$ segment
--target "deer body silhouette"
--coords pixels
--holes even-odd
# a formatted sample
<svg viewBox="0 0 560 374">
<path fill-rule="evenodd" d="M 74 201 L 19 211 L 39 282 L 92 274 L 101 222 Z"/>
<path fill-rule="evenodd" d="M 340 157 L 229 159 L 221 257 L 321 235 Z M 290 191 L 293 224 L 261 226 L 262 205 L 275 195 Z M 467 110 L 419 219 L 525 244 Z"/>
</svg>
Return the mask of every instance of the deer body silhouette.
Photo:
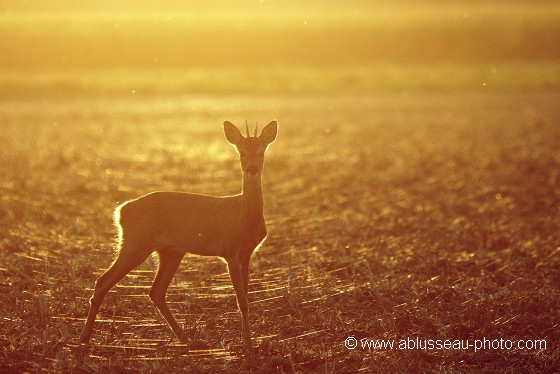
<svg viewBox="0 0 560 374">
<path fill-rule="evenodd" d="M 223 123 L 226 140 L 233 145 L 239 153 L 243 176 L 242 193 L 234 196 L 217 197 L 183 192 L 153 192 L 120 205 L 115 211 L 115 224 L 118 230 L 118 254 L 112 265 L 96 281 L 93 295 L 90 299 L 90 308 L 79 342 L 86 343 L 90 340 L 96 315 L 106 294 L 112 287 L 132 270 L 141 264 L 153 251 L 157 252 L 159 259 L 158 269 L 149 294 L 150 298 L 180 341 L 185 341 L 184 332 L 168 308 L 165 298 L 168 287 L 186 253 L 208 256 L 219 256 L 225 260 L 236 295 L 242 322 L 242 334 L 245 347 L 251 350 L 252 344 L 248 316 L 248 286 L 249 264 L 252 253 L 265 239 L 267 234 L 263 212 L 263 199 L 261 183 L 261 176 L 264 163 L 264 155 L 268 147 L 276 138 L 278 130 L 277 122 L 273 121 L 263 128 L 262 132 L 258 137 L 256 128 L 254 135 L 244 137 L 236 126 L 227 121 Z"/>
</svg>

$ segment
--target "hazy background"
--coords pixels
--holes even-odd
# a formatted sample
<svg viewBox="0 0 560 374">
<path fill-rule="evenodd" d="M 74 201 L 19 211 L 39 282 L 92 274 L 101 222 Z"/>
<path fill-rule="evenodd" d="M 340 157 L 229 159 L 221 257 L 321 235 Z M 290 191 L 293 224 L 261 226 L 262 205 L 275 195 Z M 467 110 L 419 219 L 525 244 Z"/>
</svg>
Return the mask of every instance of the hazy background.
<svg viewBox="0 0 560 374">
<path fill-rule="evenodd" d="M 0 57 L 0 94 L 4 96 L 48 94 L 168 93 L 299 92 L 368 91 L 430 89 L 492 89 L 558 88 L 560 84 L 560 4 L 555 1 L 359 1 L 310 0 L 304 1 L 245 0 L 237 1 L 48 1 L 29 0 L 25 1 L 2 1 L 0 5 L 0 45 L 4 52 Z"/>
</svg>

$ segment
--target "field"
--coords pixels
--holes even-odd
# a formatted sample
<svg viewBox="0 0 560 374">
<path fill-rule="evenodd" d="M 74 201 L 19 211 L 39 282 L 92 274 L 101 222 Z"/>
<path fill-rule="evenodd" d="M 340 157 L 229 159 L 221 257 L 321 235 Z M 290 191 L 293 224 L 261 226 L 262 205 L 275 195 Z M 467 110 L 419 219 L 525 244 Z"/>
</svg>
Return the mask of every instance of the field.
<svg viewBox="0 0 560 374">
<path fill-rule="evenodd" d="M 131 5 L 113 13 L 101 7 L 76 18 L 84 10 L 77 5 L 36 10 L 40 2 L 13 3 L 0 17 L 0 45 L 14 48 L 0 59 L 0 373 L 39 372 L 107 373 L 166 372 L 204 373 L 505 372 L 560 372 L 560 48 L 560 8 L 553 2 L 505 5 L 442 5 L 436 12 L 406 3 L 401 9 L 375 3 L 385 12 L 372 20 L 363 14 L 366 2 L 352 1 L 338 13 L 334 2 L 314 14 L 319 0 L 297 13 L 297 3 L 247 12 L 247 23 L 237 22 L 251 6 L 218 17 L 211 6 L 198 4 L 197 18 L 183 9 L 176 27 L 157 31 L 141 26 L 165 23 L 167 8 L 127 13 Z M 77 343 L 96 278 L 113 262 L 115 233 L 111 218 L 116 204 L 154 190 L 179 190 L 225 196 L 241 191 L 241 174 L 234 149 L 224 140 L 221 124 L 226 119 L 238 125 L 263 125 L 275 117 L 279 122 L 279 136 L 267 153 L 263 181 L 268 239 L 251 261 L 250 317 L 256 349 L 252 358 L 243 353 L 239 314 L 225 264 L 218 259 L 186 256 L 171 285 L 167 299 L 191 341 L 180 345 L 147 296 L 158 260 L 150 258 L 109 292 L 99 313 L 91 345 Z M 192 60 L 185 51 L 173 56 L 171 44 L 197 29 L 201 34 L 185 39 L 185 50 L 205 50 Z M 248 25 L 264 26 L 264 34 L 254 33 L 247 45 L 239 42 Z M 269 40 L 276 41 L 278 60 L 268 66 Z M 373 340 L 395 343 L 394 347 L 363 347 Z M 447 340 L 470 348 L 427 346 Z M 351 27 L 335 31 L 351 13 L 356 15 Z M 225 47 L 232 64 L 215 62 Z M 214 35 L 216 43 L 207 48 L 198 40 Z M 67 47 L 71 43 L 88 47 L 82 50 Z M 272 27 L 262 25 L 274 13 Z M 379 35 L 377 43 L 363 35 Z M 117 44 L 109 53 L 102 46 Z M 240 47 L 240 55 L 226 48 Z M 179 2 L 167 1 L 170 10 Z"/>
</svg>

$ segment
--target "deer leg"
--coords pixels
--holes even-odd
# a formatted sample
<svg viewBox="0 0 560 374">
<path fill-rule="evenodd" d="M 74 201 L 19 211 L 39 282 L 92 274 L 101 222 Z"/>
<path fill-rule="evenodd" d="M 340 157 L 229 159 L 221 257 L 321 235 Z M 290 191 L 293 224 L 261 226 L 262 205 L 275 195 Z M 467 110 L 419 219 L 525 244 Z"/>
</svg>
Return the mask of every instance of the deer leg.
<svg viewBox="0 0 560 374">
<path fill-rule="evenodd" d="M 90 305 L 89 312 L 80 337 L 80 343 L 87 343 L 91 336 L 96 316 L 103 300 L 105 296 L 112 287 L 133 269 L 140 265 L 148 256 L 149 252 L 135 250 L 137 249 L 123 245 L 117 258 L 107 271 L 106 271 L 96 280 L 93 296 L 89 299 Z"/>
<path fill-rule="evenodd" d="M 247 256 L 241 260 L 240 264 L 241 278 L 242 276 L 243 285 L 246 296 L 248 300 L 248 293 L 249 273 L 249 266 L 251 255 Z"/>
<path fill-rule="evenodd" d="M 182 252 L 169 249 L 158 251 L 159 259 L 159 263 L 157 273 L 150 290 L 149 297 L 175 334 L 181 342 L 184 342 L 184 332 L 177 321 L 172 314 L 167 305 L 165 298 L 168 287 L 178 268 L 184 255 Z"/>
<path fill-rule="evenodd" d="M 244 282 L 241 269 L 241 263 L 237 260 L 228 261 L 228 267 L 231 280 L 236 294 L 238 307 L 240 311 L 242 319 L 242 331 L 245 347 L 251 351 L 252 346 L 248 316 L 248 305 L 247 294 L 244 287 Z"/>
</svg>

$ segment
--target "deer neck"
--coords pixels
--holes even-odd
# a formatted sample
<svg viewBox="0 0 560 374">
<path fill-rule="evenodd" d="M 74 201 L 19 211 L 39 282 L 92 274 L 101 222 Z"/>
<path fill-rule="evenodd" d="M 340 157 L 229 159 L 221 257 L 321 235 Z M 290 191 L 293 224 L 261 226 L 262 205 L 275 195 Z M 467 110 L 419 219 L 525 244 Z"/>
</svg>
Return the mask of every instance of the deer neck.
<svg viewBox="0 0 560 374">
<path fill-rule="evenodd" d="M 261 176 L 260 175 L 250 178 L 243 178 L 243 188 L 242 192 L 243 200 L 243 216 L 251 223 L 255 224 L 263 220 L 263 199 L 261 183 Z"/>
</svg>

